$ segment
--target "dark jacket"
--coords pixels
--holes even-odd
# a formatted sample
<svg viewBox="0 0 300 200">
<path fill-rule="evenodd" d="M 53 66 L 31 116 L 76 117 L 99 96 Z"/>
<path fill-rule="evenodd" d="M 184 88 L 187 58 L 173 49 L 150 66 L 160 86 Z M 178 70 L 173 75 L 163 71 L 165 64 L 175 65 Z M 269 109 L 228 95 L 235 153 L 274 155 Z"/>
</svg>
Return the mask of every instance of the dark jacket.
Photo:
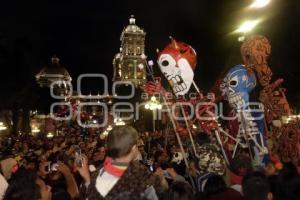
<svg viewBox="0 0 300 200">
<path fill-rule="evenodd" d="M 151 186 L 156 190 L 153 191 L 158 191 L 159 187 L 159 178 L 151 173 L 146 167 L 138 162 L 132 162 L 122 176 L 105 197 L 105 198 L 98 192 L 95 186 L 96 184 L 96 180 L 99 174 L 100 169 L 96 171 L 91 174 L 91 182 L 87 189 L 83 184 L 80 190 L 80 200 L 86 200 L 86 199 L 90 200 L 111 199 L 120 199 L 120 195 L 128 193 L 135 196 L 142 196 L 146 195 L 144 191 L 148 191 Z"/>
</svg>

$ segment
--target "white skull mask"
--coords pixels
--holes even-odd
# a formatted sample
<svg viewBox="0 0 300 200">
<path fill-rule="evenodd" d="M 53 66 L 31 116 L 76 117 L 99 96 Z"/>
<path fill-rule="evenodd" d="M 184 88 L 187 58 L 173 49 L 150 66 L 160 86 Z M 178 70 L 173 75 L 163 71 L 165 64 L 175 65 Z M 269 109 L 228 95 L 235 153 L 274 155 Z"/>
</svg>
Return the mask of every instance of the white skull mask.
<svg viewBox="0 0 300 200">
<path fill-rule="evenodd" d="M 160 54 L 157 61 L 161 71 L 166 78 L 169 82 L 175 95 L 178 97 L 180 95 L 185 95 L 189 90 L 193 81 L 194 74 L 193 70 L 195 69 L 197 61 L 197 56 L 195 50 L 189 45 L 183 42 L 177 42 L 171 37 L 171 43 L 166 46 Z"/>
<path fill-rule="evenodd" d="M 176 96 L 186 94 L 189 90 L 193 81 L 194 73 L 189 63 L 186 59 L 182 58 L 180 58 L 176 63 L 176 61 L 171 55 L 167 54 L 161 54 L 158 60 L 158 63 L 161 71 L 167 79 L 169 82 Z"/>
<path fill-rule="evenodd" d="M 176 152 L 173 156 L 171 162 L 173 162 L 177 164 L 180 164 L 181 162 L 184 158 L 183 159 L 183 154 L 180 152 Z"/>
</svg>

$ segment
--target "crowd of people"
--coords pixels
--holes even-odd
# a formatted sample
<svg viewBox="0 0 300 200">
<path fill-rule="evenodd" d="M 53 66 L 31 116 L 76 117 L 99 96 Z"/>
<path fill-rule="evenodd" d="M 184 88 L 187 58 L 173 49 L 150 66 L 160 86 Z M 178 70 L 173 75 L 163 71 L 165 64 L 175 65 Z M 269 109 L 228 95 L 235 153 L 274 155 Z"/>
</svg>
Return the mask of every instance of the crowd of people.
<svg viewBox="0 0 300 200">
<path fill-rule="evenodd" d="M 12 136 L 1 139 L 0 144 L 1 150 L 0 173 L 0 199 L 9 200 L 58 200 L 79 199 L 86 200 L 109 199 L 146 199 L 155 200 L 159 199 L 168 200 L 217 200 L 221 199 L 230 200 L 267 200 L 271 199 L 280 200 L 293 200 L 300 199 L 300 178 L 297 166 L 291 163 L 285 163 L 281 165 L 271 162 L 264 167 L 253 167 L 248 154 L 242 150 L 231 160 L 229 166 L 224 160 L 219 148 L 212 140 L 211 136 L 204 133 L 197 133 L 195 137 L 196 145 L 196 155 L 187 141 L 183 146 L 185 153 L 181 151 L 175 139 L 166 138 L 162 132 L 155 132 L 151 133 L 139 132 L 134 127 L 126 126 L 115 126 L 104 139 L 93 133 L 83 135 L 77 130 L 51 138 L 36 138 L 32 136 Z"/>
</svg>

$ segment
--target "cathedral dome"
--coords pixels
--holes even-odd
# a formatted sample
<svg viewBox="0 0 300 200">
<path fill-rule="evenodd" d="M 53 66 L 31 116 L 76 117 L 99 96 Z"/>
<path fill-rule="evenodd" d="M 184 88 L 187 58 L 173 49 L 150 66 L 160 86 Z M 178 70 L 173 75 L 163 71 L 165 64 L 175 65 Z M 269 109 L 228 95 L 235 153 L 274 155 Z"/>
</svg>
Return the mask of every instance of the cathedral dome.
<svg viewBox="0 0 300 200">
<path fill-rule="evenodd" d="M 46 86 L 50 86 L 51 83 L 55 81 L 59 81 L 66 82 L 73 80 L 72 79 L 69 73 L 64 66 L 63 66 L 59 63 L 60 59 L 58 57 L 54 56 L 51 59 L 51 64 L 48 65 L 41 69 L 41 71 L 36 75 L 36 79 L 37 81 L 41 87 Z"/>
</svg>

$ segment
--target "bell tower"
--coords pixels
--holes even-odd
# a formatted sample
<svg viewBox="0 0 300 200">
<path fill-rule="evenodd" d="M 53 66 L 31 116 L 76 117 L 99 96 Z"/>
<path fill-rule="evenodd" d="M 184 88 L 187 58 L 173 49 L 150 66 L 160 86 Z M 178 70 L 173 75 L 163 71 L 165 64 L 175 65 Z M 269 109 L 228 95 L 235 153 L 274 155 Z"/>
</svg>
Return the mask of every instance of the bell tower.
<svg viewBox="0 0 300 200">
<path fill-rule="evenodd" d="M 115 56 L 113 60 L 114 74 L 113 81 L 129 81 L 133 83 L 135 87 L 139 87 L 143 86 L 146 82 L 146 66 L 145 43 L 145 37 L 146 33 L 139 27 L 135 23 L 135 19 L 132 14 L 129 20 L 129 25 L 123 29 L 120 39 L 121 43 L 120 51 Z"/>
</svg>

